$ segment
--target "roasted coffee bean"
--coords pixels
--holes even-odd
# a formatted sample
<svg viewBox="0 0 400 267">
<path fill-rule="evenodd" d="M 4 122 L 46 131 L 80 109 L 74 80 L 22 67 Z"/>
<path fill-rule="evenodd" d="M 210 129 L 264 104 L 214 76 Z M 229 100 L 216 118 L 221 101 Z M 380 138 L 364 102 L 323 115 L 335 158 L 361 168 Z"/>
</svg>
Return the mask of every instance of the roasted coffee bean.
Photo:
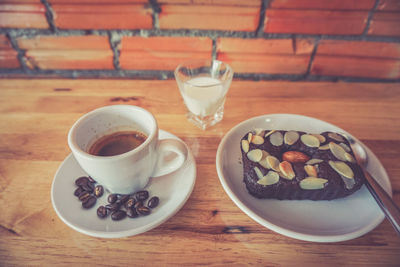
<svg viewBox="0 0 400 267">
<path fill-rule="evenodd" d="M 87 184 L 89 180 L 88 177 L 84 176 L 83 176 L 81 177 L 80 177 L 75 180 L 75 184 L 78 186 L 82 186 L 83 184 Z"/>
<path fill-rule="evenodd" d="M 144 190 L 140 191 L 139 191 L 134 194 L 136 199 L 139 201 L 143 201 L 147 199 L 149 196 L 149 195 L 148 191 Z"/>
<path fill-rule="evenodd" d="M 150 208 L 154 208 L 158 206 L 159 202 L 159 198 L 157 196 L 153 196 L 155 197 L 150 198 L 147 204 L 148 207 Z"/>
<path fill-rule="evenodd" d="M 103 195 L 104 191 L 104 190 L 103 186 L 99 185 L 97 185 L 94 190 L 94 192 L 95 196 L 99 198 L 100 197 Z"/>
<path fill-rule="evenodd" d="M 86 191 L 91 193 L 93 192 L 95 187 L 94 184 L 93 184 L 88 181 L 80 186 Z"/>
<path fill-rule="evenodd" d="M 101 206 L 97 209 L 97 213 L 98 217 L 103 218 L 107 217 L 108 213 L 108 211 L 106 207 L 102 206 Z"/>
<path fill-rule="evenodd" d="M 108 202 L 112 204 L 116 202 L 118 199 L 118 195 L 116 194 L 110 194 L 107 199 L 108 199 Z"/>
<path fill-rule="evenodd" d="M 144 215 L 148 215 L 152 212 L 151 211 L 148 207 L 142 206 L 140 207 L 139 207 L 136 209 L 139 214 Z"/>
<path fill-rule="evenodd" d="M 126 212 L 127 216 L 131 218 L 135 218 L 139 216 L 139 215 L 136 209 L 134 208 L 128 208 Z"/>
<path fill-rule="evenodd" d="M 139 201 L 134 204 L 134 208 L 136 209 L 143 206 L 143 202 L 141 201 Z"/>
<path fill-rule="evenodd" d="M 82 207 L 86 209 L 88 209 L 94 206 L 95 205 L 97 200 L 96 197 L 92 196 L 88 197 L 83 203 L 82 201 Z"/>
<path fill-rule="evenodd" d="M 82 191 L 82 193 L 78 196 L 79 200 L 83 202 L 87 200 L 91 195 L 90 193 L 86 191 Z"/>
<path fill-rule="evenodd" d="M 126 212 L 122 210 L 118 210 L 118 211 L 113 212 L 111 215 L 112 220 L 121 220 L 125 218 L 127 214 Z"/>
<path fill-rule="evenodd" d="M 134 198 L 130 197 L 125 203 L 124 205 L 126 209 L 128 209 L 132 207 L 133 207 L 136 202 L 136 200 Z"/>
<path fill-rule="evenodd" d="M 96 183 L 96 181 L 90 176 L 87 177 L 89 182 L 92 183 Z"/>
<path fill-rule="evenodd" d="M 75 192 L 74 190 L 74 195 L 78 197 L 84 190 L 83 191 L 82 187 L 78 186 L 80 187 L 76 188 Z"/>
<path fill-rule="evenodd" d="M 116 201 L 119 202 L 121 204 L 123 204 L 129 199 L 130 195 L 121 195 L 119 199 Z"/>
<path fill-rule="evenodd" d="M 112 212 L 116 211 L 120 209 L 120 204 L 118 203 L 113 203 L 111 204 L 107 204 L 105 207 Z"/>
</svg>

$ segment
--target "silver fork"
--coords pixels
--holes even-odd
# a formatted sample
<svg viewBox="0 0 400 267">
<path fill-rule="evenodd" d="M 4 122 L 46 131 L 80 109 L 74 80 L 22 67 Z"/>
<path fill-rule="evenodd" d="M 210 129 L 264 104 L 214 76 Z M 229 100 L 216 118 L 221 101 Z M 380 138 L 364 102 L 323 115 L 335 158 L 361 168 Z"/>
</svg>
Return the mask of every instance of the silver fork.
<svg viewBox="0 0 400 267">
<path fill-rule="evenodd" d="M 368 162 L 368 157 L 365 149 L 350 136 L 342 134 L 349 142 L 358 163 L 361 167 L 364 173 L 366 180 L 365 184 L 369 191 L 376 201 L 395 230 L 400 236 L 400 208 L 396 205 L 392 199 L 376 180 L 366 169 Z"/>
</svg>

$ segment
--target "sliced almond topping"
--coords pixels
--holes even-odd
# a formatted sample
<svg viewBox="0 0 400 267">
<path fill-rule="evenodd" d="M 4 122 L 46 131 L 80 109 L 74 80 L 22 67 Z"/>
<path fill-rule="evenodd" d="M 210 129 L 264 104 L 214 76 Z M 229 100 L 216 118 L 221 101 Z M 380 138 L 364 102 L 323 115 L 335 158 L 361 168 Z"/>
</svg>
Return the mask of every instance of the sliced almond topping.
<svg viewBox="0 0 400 267">
<path fill-rule="evenodd" d="M 264 143 L 264 138 L 260 136 L 256 135 L 255 134 L 252 138 L 252 143 L 258 145 L 260 145 Z"/>
<path fill-rule="evenodd" d="M 246 140 L 242 140 L 241 143 L 242 149 L 246 154 L 249 150 L 249 142 Z"/>
<path fill-rule="evenodd" d="M 292 180 L 295 176 L 295 174 L 293 170 L 292 166 L 289 162 L 285 161 L 284 161 L 280 163 L 279 166 L 280 171 L 288 178 L 286 179 Z"/>
<path fill-rule="evenodd" d="M 274 133 L 270 135 L 270 141 L 272 145 L 277 146 L 281 146 L 283 143 L 283 137 L 281 133 L 279 132 L 274 132 Z"/>
<path fill-rule="evenodd" d="M 283 160 L 294 163 L 296 162 L 303 163 L 309 160 L 310 158 L 310 157 L 303 153 L 298 151 L 288 151 L 284 153 L 283 152 L 282 158 Z"/>
<path fill-rule="evenodd" d="M 297 141 L 299 138 L 299 133 L 296 131 L 289 131 L 287 132 L 286 132 L 284 136 L 284 140 L 285 144 L 292 145 L 297 142 Z"/>
<path fill-rule="evenodd" d="M 351 150 L 349 146 L 344 143 L 340 143 L 339 145 L 347 152 L 350 152 Z"/>
<path fill-rule="evenodd" d="M 258 178 L 258 179 L 262 179 L 264 176 L 261 171 L 258 167 L 254 167 L 254 170 Z"/>
<path fill-rule="evenodd" d="M 263 155 L 261 150 L 259 149 L 256 149 L 249 151 L 247 154 L 248 159 L 254 162 L 258 162 L 262 159 L 262 155 Z"/>
<path fill-rule="evenodd" d="M 330 148 L 329 149 L 329 144 L 325 144 L 325 145 L 319 147 L 318 149 L 321 150 L 329 150 Z"/>
<path fill-rule="evenodd" d="M 264 137 L 266 138 L 272 134 L 276 132 L 276 130 L 272 130 L 268 132 L 267 132 Z"/>
<path fill-rule="evenodd" d="M 263 150 L 262 151 L 262 155 L 263 153 L 262 160 L 266 159 L 266 157 L 270 155 L 267 151 Z"/>
<path fill-rule="evenodd" d="M 260 137 L 264 136 L 265 132 L 264 130 L 260 128 L 256 128 L 255 130 L 254 128 L 255 134 L 255 135 L 262 136 Z"/>
<path fill-rule="evenodd" d="M 310 165 L 306 165 L 305 164 L 304 169 L 308 176 L 313 177 L 317 177 L 317 168 L 314 166 Z"/>
<path fill-rule="evenodd" d="M 253 135 L 250 131 L 248 134 L 248 142 L 251 143 Z"/>
<path fill-rule="evenodd" d="M 326 140 L 327 139 L 323 136 L 319 134 L 310 134 L 315 137 L 319 140 L 320 143 L 324 143 Z"/>
<path fill-rule="evenodd" d="M 300 181 L 300 186 L 302 189 L 309 190 L 314 190 L 323 189 L 328 181 L 327 179 L 321 178 L 312 177 L 308 177 Z"/>
<path fill-rule="evenodd" d="M 329 165 L 338 173 L 343 176 L 347 178 L 352 179 L 354 178 L 354 174 L 351 168 L 345 163 L 341 161 L 328 161 Z"/>
<path fill-rule="evenodd" d="M 304 134 L 301 136 L 301 140 L 306 146 L 311 147 L 318 147 L 320 146 L 320 142 L 319 139 L 312 135 L 308 134 Z"/>
<path fill-rule="evenodd" d="M 311 159 L 304 164 L 306 164 L 310 165 L 317 164 L 323 162 L 323 160 L 314 158 L 315 159 Z"/>
<path fill-rule="evenodd" d="M 270 155 L 267 151 L 263 150 L 261 150 L 262 152 L 262 158 L 258 163 L 263 167 L 267 169 L 269 168 L 269 166 L 267 162 L 266 157 Z"/>
<path fill-rule="evenodd" d="M 279 177 L 278 173 L 277 173 L 273 171 L 269 171 L 264 177 L 257 181 L 258 184 L 264 185 L 266 186 L 275 184 L 279 181 Z"/>
<path fill-rule="evenodd" d="M 272 156 L 267 156 L 266 158 L 267 164 L 269 169 L 272 169 L 279 172 L 280 168 L 279 170 L 279 163 L 280 163 L 278 159 L 276 157 Z"/>
<path fill-rule="evenodd" d="M 330 142 L 329 144 L 329 148 L 332 153 L 336 158 L 340 160 L 345 161 L 347 160 L 345 155 L 347 152 L 339 145 L 333 142 Z"/>
<path fill-rule="evenodd" d="M 352 155 L 351 154 L 346 152 L 345 155 L 346 160 L 352 163 L 355 163 L 356 162 Z"/>
<path fill-rule="evenodd" d="M 345 141 L 343 137 L 336 133 L 330 132 L 329 134 L 328 132 L 328 137 L 330 137 L 330 138 L 335 140 L 339 142 L 343 142 Z"/>
<path fill-rule="evenodd" d="M 263 167 L 267 169 L 269 169 L 269 165 L 266 159 L 263 159 L 258 162 L 262 167 Z"/>
</svg>

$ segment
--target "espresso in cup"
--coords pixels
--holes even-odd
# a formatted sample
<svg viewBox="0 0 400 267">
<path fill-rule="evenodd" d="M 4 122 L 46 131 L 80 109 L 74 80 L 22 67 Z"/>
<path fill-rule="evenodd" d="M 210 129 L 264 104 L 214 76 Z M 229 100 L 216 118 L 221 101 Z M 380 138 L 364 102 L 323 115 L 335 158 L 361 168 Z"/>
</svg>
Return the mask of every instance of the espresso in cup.
<svg viewBox="0 0 400 267">
<path fill-rule="evenodd" d="M 97 156 L 113 156 L 125 153 L 134 149 L 141 145 L 147 139 L 146 135 L 138 131 L 119 131 L 102 137 L 95 141 L 90 147 L 88 151 L 89 154 Z"/>
<path fill-rule="evenodd" d="M 159 131 L 156 119 L 150 112 L 140 107 L 128 105 L 114 105 L 100 108 L 87 113 L 77 120 L 71 128 L 68 134 L 68 143 L 74 157 L 81 167 L 88 175 L 101 184 L 111 193 L 128 194 L 142 190 L 148 183 L 151 177 L 160 177 L 170 173 L 181 167 L 186 160 L 188 149 L 182 141 L 174 139 L 159 139 Z"/>
</svg>

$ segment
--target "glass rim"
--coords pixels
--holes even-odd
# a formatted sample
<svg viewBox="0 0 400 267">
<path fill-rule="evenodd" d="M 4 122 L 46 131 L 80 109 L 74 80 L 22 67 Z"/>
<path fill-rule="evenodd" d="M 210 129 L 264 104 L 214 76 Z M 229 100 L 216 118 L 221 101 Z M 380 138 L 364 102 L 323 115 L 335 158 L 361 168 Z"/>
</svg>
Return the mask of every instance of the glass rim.
<svg viewBox="0 0 400 267">
<path fill-rule="evenodd" d="M 233 79 L 234 72 L 231 66 L 227 63 L 223 61 L 215 59 L 191 59 L 193 60 L 188 60 L 179 64 L 176 68 L 174 72 L 174 75 L 176 80 L 185 84 L 189 84 L 190 86 L 199 87 L 208 87 L 211 85 L 194 85 L 187 82 L 191 79 L 183 80 L 179 77 L 179 72 L 184 66 L 188 69 L 194 69 L 194 65 L 200 63 L 205 63 L 201 65 L 199 64 L 198 68 L 204 67 L 208 67 L 211 68 L 213 64 L 213 62 L 217 62 L 222 66 L 225 68 L 225 73 L 228 73 L 228 79 L 225 80 L 217 79 L 222 83 Z"/>
</svg>

